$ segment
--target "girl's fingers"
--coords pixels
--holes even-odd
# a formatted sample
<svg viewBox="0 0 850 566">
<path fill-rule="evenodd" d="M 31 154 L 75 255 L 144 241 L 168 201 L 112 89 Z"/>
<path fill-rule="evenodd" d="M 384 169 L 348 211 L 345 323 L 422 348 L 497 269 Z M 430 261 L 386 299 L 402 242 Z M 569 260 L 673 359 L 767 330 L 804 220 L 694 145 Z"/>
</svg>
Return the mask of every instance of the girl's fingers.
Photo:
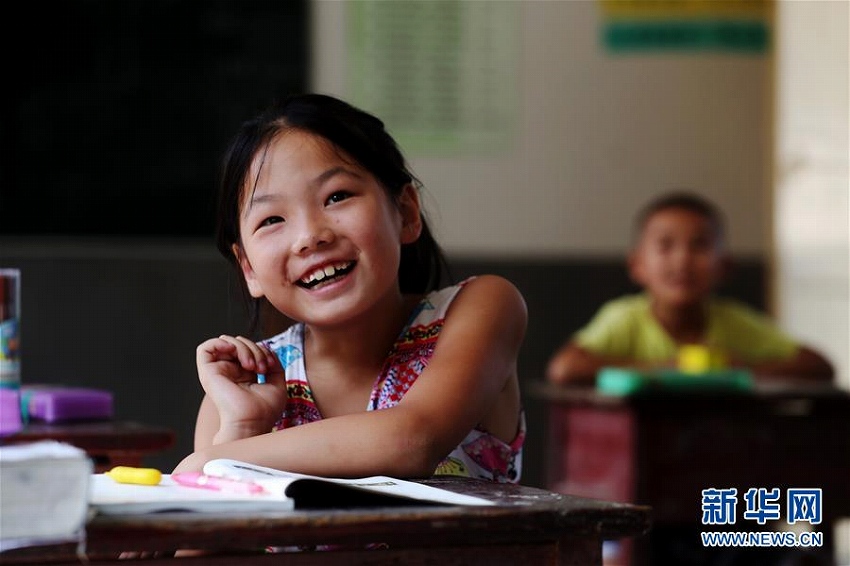
<svg viewBox="0 0 850 566">
<path fill-rule="evenodd" d="M 214 338 L 205 341 L 198 346 L 196 354 L 198 363 L 207 363 L 235 357 L 236 349 L 235 345 L 221 338 Z"/>
<path fill-rule="evenodd" d="M 283 370 L 283 368 L 280 360 L 275 352 L 271 350 L 267 345 L 261 344 L 261 347 L 264 351 L 266 358 L 268 366 L 268 370 L 271 371 Z"/>
<path fill-rule="evenodd" d="M 252 348 L 252 342 L 244 337 L 238 336 L 221 335 L 219 339 L 225 341 L 234 347 L 234 351 L 236 358 L 243 369 L 254 371 L 259 371 L 259 362 L 262 356 L 259 352 L 259 348 L 255 345 Z"/>
<path fill-rule="evenodd" d="M 283 369 L 276 354 L 264 344 L 251 341 L 250 339 L 240 336 L 236 336 L 235 339 L 248 348 L 253 353 L 256 364 L 256 368 L 259 373 L 262 373 L 276 369 Z"/>
<path fill-rule="evenodd" d="M 264 374 L 277 371 L 282 372 L 282 366 L 276 354 L 263 344 L 256 343 L 249 339 L 242 336 L 223 335 L 206 341 L 199 346 L 197 352 L 197 360 L 200 365 L 224 361 L 236 362 L 244 370 L 250 373 Z"/>
<path fill-rule="evenodd" d="M 261 346 L 255 342 L 242 336 L 236 336 L 235 339 L 242 345 L 247 348 L 253 358 L 254 368 L 261 372 L 265 371 L 267 366 L 267 361 L 266 350 Z"/>
<path fill-rule="evenodd" d="M 271 384 L 277 386 L 286 386 L 285 372 L 279 362 L 270 367 L 264 374 L 265 378 L 265 383 Z"/>
</svg>

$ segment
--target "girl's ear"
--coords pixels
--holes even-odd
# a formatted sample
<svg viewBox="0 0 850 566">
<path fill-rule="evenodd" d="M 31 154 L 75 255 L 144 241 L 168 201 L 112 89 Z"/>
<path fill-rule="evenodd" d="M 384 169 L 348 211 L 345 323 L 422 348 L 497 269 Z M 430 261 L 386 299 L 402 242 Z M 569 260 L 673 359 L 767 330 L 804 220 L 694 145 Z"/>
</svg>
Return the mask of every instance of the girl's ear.
<svg viewBox="0 0 850 566">
<path fill-rule="evenodd" d="M 247 257 L 239 244 L 232 244 L 232 252 L 236 258 L 246 283 L 248 289 L 251 296 L 255 298 L 260 298 L 264 296 L 264 294 L 261 288 L 251 265 Z"/>
<path fill-rule="evenodd" d="M 399 208 L 402 218 L 402 225 L 400 237 L 401 244 L 409 244 L 418 240 L 422 230 L 422 223 L 421 208 L 418 191 L 411 182 L 405 185 L 399 198 Z"/>
</svg>

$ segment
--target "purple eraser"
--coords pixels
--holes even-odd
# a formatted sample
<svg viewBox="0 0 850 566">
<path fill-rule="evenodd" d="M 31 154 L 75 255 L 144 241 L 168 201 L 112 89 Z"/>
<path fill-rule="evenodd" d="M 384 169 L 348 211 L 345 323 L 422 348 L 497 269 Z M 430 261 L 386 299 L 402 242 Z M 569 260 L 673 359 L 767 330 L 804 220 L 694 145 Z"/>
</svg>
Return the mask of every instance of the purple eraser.
<svg viewBox="0 0 850 566">
<path fill-rule="evenodd" d="M 21 390 L 21 398 L 26 407 L 30 419 L 48 422 L 79 420 L 107 420 L 113 417 L 113 395 L 110 391 L 78 387 L 69 387 L 45 385 L 22 385 Z"/>
<path fill-rule="evenodd" d="M 0 436 L 7 436 L 19 432 L 22 428 L 22 423 L 20 407 L 20 395 L 18 389 L 4 388 L 0 388 Z"/>
</svg>

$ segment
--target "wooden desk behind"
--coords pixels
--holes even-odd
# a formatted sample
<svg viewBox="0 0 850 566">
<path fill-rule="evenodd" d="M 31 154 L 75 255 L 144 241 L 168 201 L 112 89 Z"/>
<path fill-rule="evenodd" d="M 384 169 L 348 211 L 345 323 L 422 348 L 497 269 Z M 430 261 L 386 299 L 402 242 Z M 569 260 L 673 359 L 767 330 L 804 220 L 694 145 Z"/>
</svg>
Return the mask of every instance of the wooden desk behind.
<svg viewBox="0 0 850 566">
<path fill-rule="evenodd" d="M 624 397 L 603 395 L 590 388 L 560 387 L 540 382 L 536 384 L 532 394 L 546 401 L 549 409 L 547 464 L 547 487 L 558 492 L 652 506 L 654 526 L 700 524 L 702 489 L 736 487 L 741 498 L 748 488 L 800 488 L 822 488 L 823 522 L 817 529 L 829 537 L 832 523 L 838 517 L 850 517 L 850 393 L 833 387 L 813 385 L 758 385 L 754 392 L 653 392 Z M 737 530 L 756 530 L 742 524 L 739 510 Z"/>
<path fill-rule="evenodd" d="M 440 564 L 444 565 L 549 564 L 592 566 L 601 564 L 602 540 L 641 535 L 650 527 L 650 511 L 646 507 L 597 501 L 529 487 L 457 478 L 434 478 L 423 482 L 437 487 L 486 498 L 498 503 L 491 507 L 455 506 L 408 506 L 337 510 L 301 510 L 251 516 L 177 513 L 134 516 L 99 516 L 90 521 L 87 530 L 86 555 L 92 563 L 127 566 L 127 560 L 115 561 L 118 552 L 136 550 L 172 550 L 182 548 L 204 549 L 216 555 L 178 559 L 164 558 L 153 563 L 174 564 L 246 565 L 251 564 Z M 58 564 L 77 561 L 72 545 L 11 550 L 0 555 L 0 564 Z M 293 552 L 270 555 L 258 550 L 270 546 L 299 546 L 344 545 L 346 550 Z M 366 544 L 387 542 L 388 548 L 366 550 Z"/>
<path fill-rule="evenodd" d="M 132 422 L 113 421 L 111 420 L 54 424 L 32 422 L 26 425 L 22 431 L 2 439 L 2 444 L 16 444 L 41 440 L 54 440 L 68 443 L 84 450 L 91 457 L 98 472 L 106 471 L 117 465 L 142 466 L 144 457 L 168 449 L 174 444 L 175 434 L 171 429 Z"/>
</svg>

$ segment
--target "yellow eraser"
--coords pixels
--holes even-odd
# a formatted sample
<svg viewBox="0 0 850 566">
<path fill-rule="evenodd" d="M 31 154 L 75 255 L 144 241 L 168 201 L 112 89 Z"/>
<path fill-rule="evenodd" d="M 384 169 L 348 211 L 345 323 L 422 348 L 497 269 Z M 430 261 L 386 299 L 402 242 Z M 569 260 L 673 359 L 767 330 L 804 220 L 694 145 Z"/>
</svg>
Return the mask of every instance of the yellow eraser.
<svg viewBox="0 0 850 566">
<path fill-rule="evenodd" d="M 120 484 L 121 483 L 144 485 L 159 485 L 163 474 L 157 469 L 151 468 L 140 468 L 125 466 L 117 466 L 104 473 Z"/>
</svg>

